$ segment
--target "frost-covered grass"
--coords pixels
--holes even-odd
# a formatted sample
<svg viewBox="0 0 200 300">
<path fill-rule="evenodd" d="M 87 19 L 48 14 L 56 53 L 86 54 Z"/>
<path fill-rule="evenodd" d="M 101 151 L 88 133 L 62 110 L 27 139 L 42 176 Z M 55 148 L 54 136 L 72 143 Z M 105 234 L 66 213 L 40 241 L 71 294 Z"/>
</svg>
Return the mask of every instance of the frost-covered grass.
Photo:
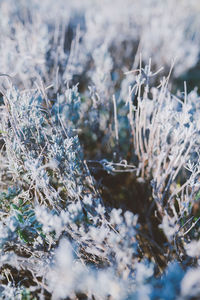
<svg viewBox="0 0 200 300">
<path fill-rule="evenodd" d="M 199 119 L 200 109 L 198 89 L 188 90 L 187 83 L 183 81 L 179 91 L 177 83 L 192 70 L 198 69 L 200 50 L 199 16 L 200 5 L 198 0 L 122 0 L 111 1 L 107 0 L 76 0 L 72 1 L 34 0 L 1 0 L 0 5 L 0 230 L 0 299 L 89 299 L 93 300 L 108 299 L 118 300 L 200 299 L 200 233 L 199 229 L 200 213 L 200 126 Z"/>
</svg>

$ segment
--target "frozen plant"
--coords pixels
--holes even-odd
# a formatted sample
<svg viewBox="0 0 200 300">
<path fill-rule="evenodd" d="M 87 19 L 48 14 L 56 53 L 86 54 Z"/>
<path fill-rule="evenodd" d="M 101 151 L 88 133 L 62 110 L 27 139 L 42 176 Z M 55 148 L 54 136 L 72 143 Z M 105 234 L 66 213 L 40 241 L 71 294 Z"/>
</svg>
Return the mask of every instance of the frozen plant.
<svg viewBox="0 0 200 300">
<path fill-rule="evenodd" d="M 200 136 L 199 114 L 200 110 L 198 89 L 191 90 L 190 84 L 184 83 L 177 92 L 178 81 L 193 68 L 198 78 L 199 50 L 199 4 L 197 0 L 186 1 L 158 0 L 116 0 L 114 4 L 111 0 L 58 1 L 48 0 L 1 0 L 0 5 L 0 24 L 1 28 L 0 49 L 0 209 L 0 299 L 40 299 L 118 299 L 149 300 L 164 299 L 198 299 L 200 294 L 199 287 L 200 156 L 199 150 Z"/>
</svg>

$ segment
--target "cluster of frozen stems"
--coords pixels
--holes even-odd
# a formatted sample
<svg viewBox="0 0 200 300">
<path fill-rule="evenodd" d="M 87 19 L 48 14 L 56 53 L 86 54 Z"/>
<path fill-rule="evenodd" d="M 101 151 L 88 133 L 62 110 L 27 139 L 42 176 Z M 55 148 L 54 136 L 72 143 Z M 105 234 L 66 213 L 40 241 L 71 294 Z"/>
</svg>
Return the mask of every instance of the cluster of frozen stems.
<svg viewBox="0 0 200 300">
<path fill-rule="evenodd" d="M 188 93 L 186 83 L 183 92 L 172 93 L 174 79 L 178 78 L 198 63 L 199 51 L 199 1 L 177 1 L 168 0 L 116 1 L 115 6 L 110 0 L 78 1 L 48 0 L 42 1 L 8 0 L 0 2 L 0 24 L 1 28 L 0 49 L 1 56 L 0 67 L 1 77 L 0 121 L 0 299 L 156 299 L 194 299 L 200 297 L 200 269 L 199 262 L 200 252 L 199 231 L 200 125 L 199 121 L 200 99 L 196 89 Z M 128 178 L 129 184 L 121 187 L 122 196 L 116 205 L 105 197 L 104 189 L 112 196 L 113 187 L 105 186 L 103 182 L 105 176 L 113 178 Z M 133 197 L 123 204 L 128 194 L 122 192 L 127 189 L 133 191 L 139 188 L 144 190 L 144 199 L 140 199 L 142 211 L 133 204 L 139 200 Z M 174 57 L 175 64 L 171 65 Z M 165 68 L 159 69 L 162 64 Z"/>
</svg>

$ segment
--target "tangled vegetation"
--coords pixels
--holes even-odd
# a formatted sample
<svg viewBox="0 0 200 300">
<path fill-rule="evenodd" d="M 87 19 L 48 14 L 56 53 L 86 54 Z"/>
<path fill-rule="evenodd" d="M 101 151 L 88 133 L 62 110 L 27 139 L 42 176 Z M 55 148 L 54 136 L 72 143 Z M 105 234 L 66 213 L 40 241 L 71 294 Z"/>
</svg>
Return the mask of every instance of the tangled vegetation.
<svg viewBox="0 0 200 300">
<path fill-rule="evenodd" d="M 199 19 L 200 7 L 198 0 L 114 0 L 92 0 L 57 1 L 49 0 L 1 0 L 0 5 L 0 26 L 1 30 L 0 47 L 0 273 L 0 298 L 25 300 L 46 299 L 89 299 L 93 300 L 108 299 L 118 300 L 200 299 L 200 151 L 200 125 L 199 121 L 200 101 L 198 94 L 200 43 Z"/>
</svg>

